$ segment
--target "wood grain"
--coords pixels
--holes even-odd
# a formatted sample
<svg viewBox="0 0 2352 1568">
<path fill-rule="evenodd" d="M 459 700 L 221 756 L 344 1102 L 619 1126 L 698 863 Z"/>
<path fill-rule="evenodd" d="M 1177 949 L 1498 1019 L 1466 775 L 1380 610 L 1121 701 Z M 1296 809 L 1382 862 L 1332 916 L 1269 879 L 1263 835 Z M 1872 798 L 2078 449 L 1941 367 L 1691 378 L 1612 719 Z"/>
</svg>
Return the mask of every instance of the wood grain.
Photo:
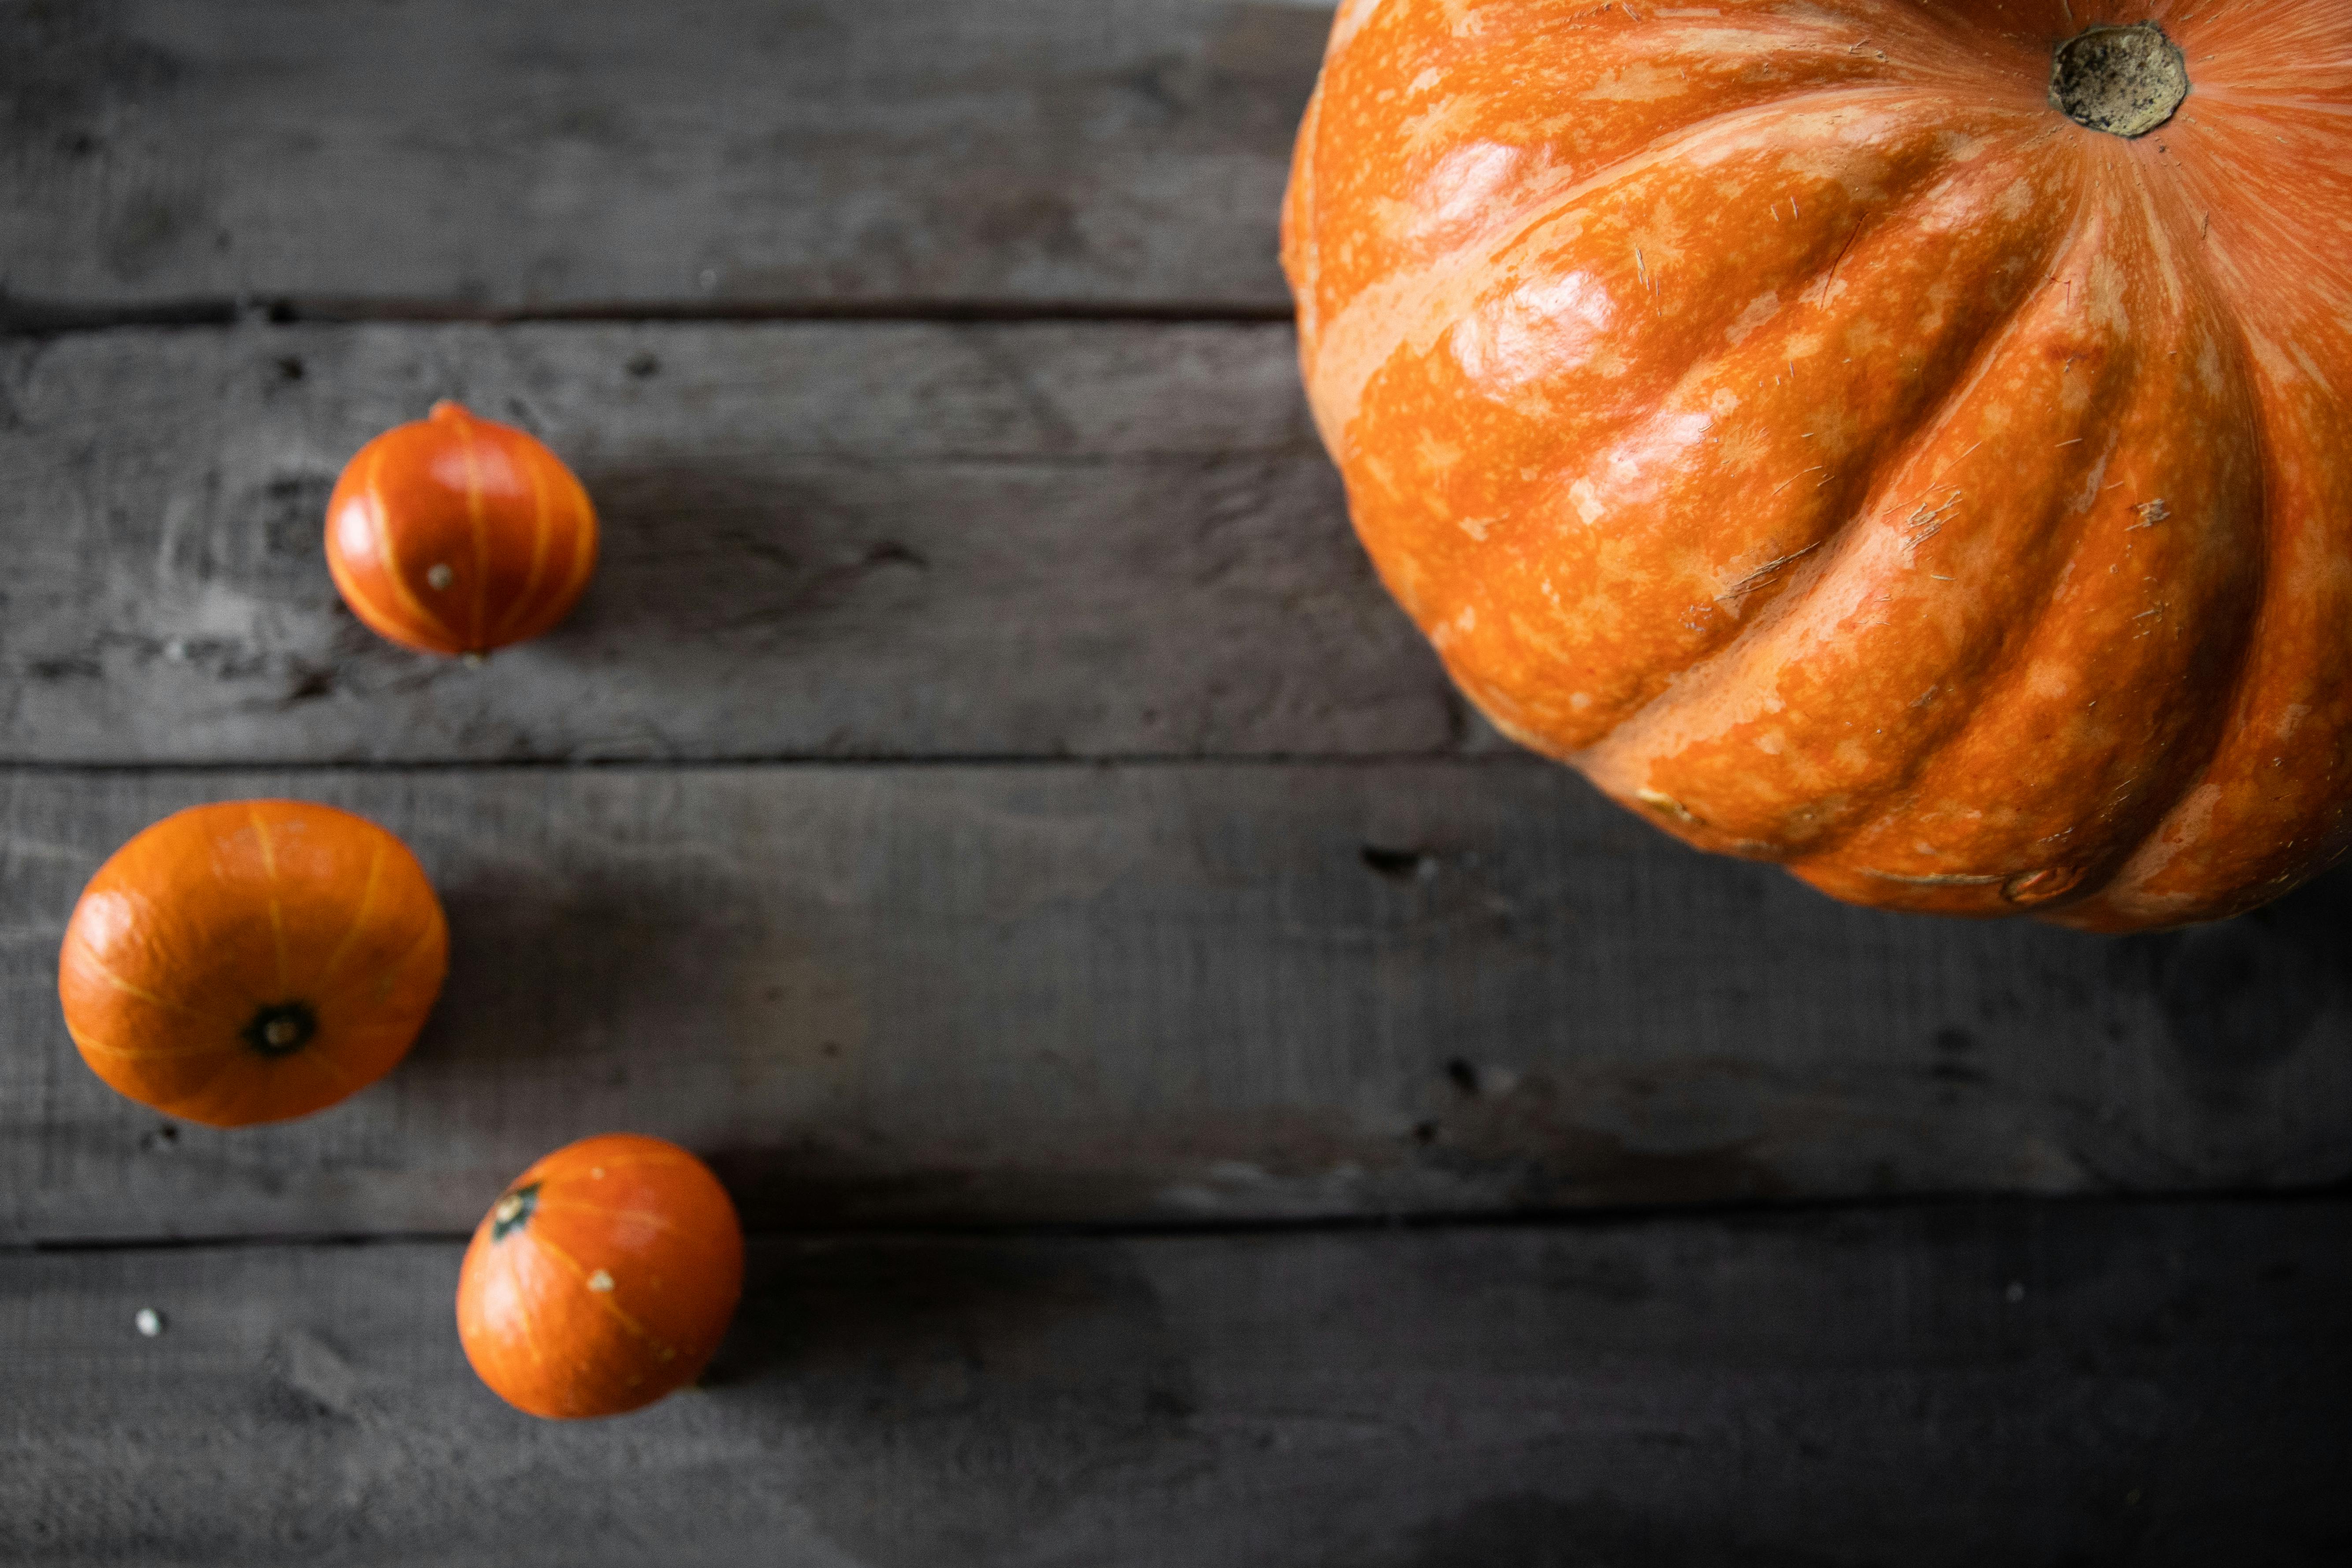
<svg viewBox="0 0 2352 1568">
<path fill-rule="evenodd" d="M 125 331 L 0 345 L 0 545 L 11 565 L 0 622 L 0 758 L 80 763 L 396 761 L 856 755 L 1358 754 L 1444 750 L 1474 727 L 1415 631 L 1381 592 L 1349 531 L 1338 484 L 1307 423 L 1286 326 L 783 324 Z M 447 395 L 540 434 L 581 473 L 604 517 L 604 556 L 583 605 L 558 632 L 471 668 L 383 643 L 342 608 L 322 562 L 323 510 L 337 472 L 366 438 Z"/>
<path fill-rule="evenodd" d="M 1377 765 L 939 766 L 154 773 L 12 773 L 0 787 L 0 1237 L 20 1239 L 461 1230 L 539 1152 L 596 1131 L 653 1132 L 712 1154 L 758 1225 L 1230 1219 L 1917 1193 L 2086 1193 L 2294 1187 L 2352 1173 L 2352 999 L 2343 974 L 2347 884 L 2331 879 L 2245 921 L 2132 941 L 1862 912 L 1832 903 L 1772 870 L 1684 851 L 1549 765 L 1461 762 Z M 195 799 L 279 795 L 328 801 L 379 820 L 414 845 L 452 919 L 452 979 L 416 1052 L 383 1083 L 307 1121 L 227 1133 L 170 1126 L 104 1088 L 75 1058 L 56 1014 L 56 942 L 83 879 L 138 826 Z"/>
<path fill-rule="evenodd" d="M 630 0 L 408 0 L 323 9 L 294 0 L 123 0 L 74 6 L 14 0 L 1 5 L 0 282 L 21 315 L 208 300 L 289 301 L 306 309 L 768 307 L 850 302 L 1137 305 L 1286 310 L 1276 259 L 1276 219 L 1291 143 L 1329 28 L 1328 5 L 1212 0 L 1002 0 L 977 8 L 912 0 L 688 0 L 656 5 Z"/>
<path fill-rule="evenodd" d="M 2341 1424 L 2352 1381 L 2342 1306 L 2352 1288 L 2351 1206 L 2336 1204 L 1974 1205 L 1743 1220 L 1678 1219 L 1549 1228 L 1120 1239 L 776 1239 L 754 1246 L 747 1302 L 709 1387 L 610 1423 L 545 1424 L 509 1410 L 471 1377 L 450 1322 L 456 1244 L 0 1256 L 0 1555 L 21 1563 L 662 1563 L 1281 1565 L 1372 1568 L 2029 1563 L 2302 1565 L 2334 1561 L 2352 1532 Z M 161 1336 L 135 1333 L 141 1308 L 162 1314 Z"/>
</svg>

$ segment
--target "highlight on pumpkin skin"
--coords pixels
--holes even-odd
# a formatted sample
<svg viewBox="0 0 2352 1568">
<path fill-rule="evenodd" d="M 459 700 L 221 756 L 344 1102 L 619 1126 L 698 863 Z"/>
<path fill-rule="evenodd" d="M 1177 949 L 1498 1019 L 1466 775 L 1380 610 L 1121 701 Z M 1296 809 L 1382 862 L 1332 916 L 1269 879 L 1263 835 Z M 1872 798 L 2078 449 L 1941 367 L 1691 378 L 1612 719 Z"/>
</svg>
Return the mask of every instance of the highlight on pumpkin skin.
<svg viewBox="0 0 2352 1568">
<path fill-rule="evenodd" d="M 331 574 L 345 602 L 364 624 L 389 639 L 421 652 L 476 656 L 541 635 L 562 620 L 583 593 L 597 560 L 598 531 L 593 508 L 576 477 L 547 446 L 521 429 L 475 416 L 454 400 L 436 402 L 427 418 L 395 426 L 369 441 L 345 466 L 328 504 L 326 548 Z"/>
<path fill-rule="evenodd" d="M 279 800 L 247 800 L 194 806 L 152 824 L 110 857 L 85 889 L 69 920 L 59 957 L 59 995 L 68 1031 L 86 1064 L 116 1091 L 178 1120 L 223 1128 L 292 1119 L 332 1105 L 386 1074 L 412 1047 L 439 991 L 447 966 L 446 919 L 421 867 L 399 838 L 373 823 L 329 806 Z"/>
<path fill-rule="evenodd" d="M 642 1407 L 694 1381 L 718 1349 L 740 1297 L 743 1271 L 742 1233 L 732 1203 L 714 1174 L 693 1154 L 663 1140 L 630 1134 L 607 1134 L 582 1140 L 543 1157 L 517 1177 L 480 1221 L 462 1263 L 456 1310 L 461 1345 L 477 1373 L 500 1397 L 529 1415 L 559 1419 L 614 1415 Z"/>
</svg>

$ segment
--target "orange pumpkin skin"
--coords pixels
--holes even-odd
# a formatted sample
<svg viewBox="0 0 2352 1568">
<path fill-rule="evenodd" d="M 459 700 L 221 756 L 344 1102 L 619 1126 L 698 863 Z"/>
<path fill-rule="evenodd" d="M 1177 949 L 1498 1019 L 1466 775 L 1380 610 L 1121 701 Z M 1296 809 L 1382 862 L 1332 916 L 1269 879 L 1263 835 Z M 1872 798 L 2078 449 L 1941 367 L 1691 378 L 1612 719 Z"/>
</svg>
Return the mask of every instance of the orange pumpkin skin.
<svg viewBox="0 0 2352 1568">
<path fill-rule="evenodd" d="M 2129 931 L 2229 915 L 2271 898 L 2340 854 L 2352 824 L 2352 3 L 2279 0 L 2258 7 L 2048 0 L 1727 0 L 1675 7 L 1562 0 L 1346 0 L 1297 144 L 1283 237 L 1310 399 L 1369 553 L 1465 693 L 1504 730 L 1696 846 L 1784 863 L 1814 886 L 1860 903 Z M 2185 51 L 2189 95 L 2168 124 L 2136 138 L 2087 128 L 2052 106 L 2053 49 L 2090 25 L 2156 22 Z"/>
<path fill-rule="evenodd" d="M 576 477 L 548 447 L 523 430 L 472 416 L 457 403 L 436 403 L 428 418 L 399 426 L 369 441 L 347 464 L 329 501 L 326 546 L 331 574 L 346 604 L 372 630 L 412 648 L 446 655 L 478 654 L 541 635 L 562 621 L 583 592 L 596 562 L 599 533 L 593 506 Z"/>
<path fill-rule="evenodd" d="M 611 1134 L 584 1139 L 543 1157 L 518 1177 L 478 1226 L 462 1264 L 456 1306 L 460 1342 L 478 1375 L 504 1400 L 530 1415 L 552 1418 L 603 1416 L 640 1408 L 695 1379 L 719 1347 L 741 1294 L 744 1247 L 736 1212 L 722 1185 L 699 1160 L 672 1143 L 641 1135 Z"/>
<path fill-rule="evenodd" d="M 326 806 L 276 799 L 198 805 L 146 827 L 104 863 L 75 905 L 61 949 L 58 986 L 68 1028 L 87 1064 L 117 1091 L 170 1116 L 219 1128 L 279 1121 L 323 1109 L 385 1075 L 412 1047 L 446 975 L 447 940 L 445 915 L 420 865 L 396 837 L 365 819 Z"/>
</svg>

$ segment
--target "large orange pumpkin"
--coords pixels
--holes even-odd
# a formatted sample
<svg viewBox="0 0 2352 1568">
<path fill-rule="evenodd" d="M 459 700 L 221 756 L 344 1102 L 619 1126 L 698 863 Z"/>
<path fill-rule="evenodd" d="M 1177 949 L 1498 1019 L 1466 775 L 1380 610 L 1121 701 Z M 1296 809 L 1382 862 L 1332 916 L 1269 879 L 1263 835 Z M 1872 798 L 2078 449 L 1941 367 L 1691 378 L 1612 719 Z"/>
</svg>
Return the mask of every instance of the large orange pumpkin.
<svg viewBox="0 0 2352 1568">
<path fill-rule="evenodd" d="M 427 419 L 397 426 L 371 440 L 348 462 L 329 500 L 326 545 L 331 574 L 344 600 L 362 621 L 383 637 L 419 650 L 449 655 L 477 654 L 541 635 L 559 624 L 583 594 L 596 562 L 598 535 L 593 508 L 575 476 L 548 447 L 523 430 L 474 416 L 454 401 L 436 403 Z"/>
<path fill-rule="evenodd" d="M 478 1374 L 499 1395 L 526 1413 L 547 1417 L 597 1417 L 639 1408 L 695 1379 L 716 1351 L 741 1295 L 743 1247 L 739 1220 L 725 1190 L 704 1164 L 686 1151 L 656 1138 L 614 1133 L 583 1140 L 543 1157 L 515 1180 L 478 1226 L 462 1265 L 456 1306 L 461 1344 Z"/>
<path fill-rule="evenodd" d="M 278 1121 L 321 1110 L 382 1077 L 408 1051 L 446 974 L 447 938 L 444 914 L 421 867 L 400 839 L 372 822 L 324 805 L 257 799 L 196 806 L 163 818 L 135 836 L 100 868 L 71 913 L 59 960 L 59 989 L 68 1028 L 87 1064 L 121 1093 L 173 1117 L 219 1127 Z"/>
<path fill-rule="evenodd" d="M 2341 852 L 2352 822 L 2352 3 L 2314 0 L 2221 6 L 2199 0 L 1346 0 L 1298 140 L 1284 224 L 1307 386 L 1365 544 L 1463 690 L 1506 731 L 1698 846 L 1772 861 L 1849 900 L 1960 914 L 2032 911 L 2091 929 L 2136 929 L 2230 914 L 2274 895 Z"/>
</svg>

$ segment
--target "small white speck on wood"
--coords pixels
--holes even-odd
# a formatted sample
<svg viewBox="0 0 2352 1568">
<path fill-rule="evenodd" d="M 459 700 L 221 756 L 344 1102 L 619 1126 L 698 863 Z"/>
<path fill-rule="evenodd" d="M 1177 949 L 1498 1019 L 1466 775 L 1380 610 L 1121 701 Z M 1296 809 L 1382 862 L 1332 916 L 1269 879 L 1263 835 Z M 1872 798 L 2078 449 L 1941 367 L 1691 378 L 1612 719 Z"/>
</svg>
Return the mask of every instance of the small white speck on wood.
<svg viewBox="0 0 2352 1568">
<path fill-rule="evenodd" d="M 134 1315 L 134 1324 L 138 1331 L 142 1337 L 154 1338 L 162 1334 L 166 1325 L 164 1316 L 152 1308 L 142 1308 Z"/>
<path fill-rule="evenodd" d="M 614 1281 L 612 1276 L 605 1269 L 598 1268 L 588 1278 L 587 1286 L 591 1291 L 600 1293 L 609 1293 L 614 1288 Z"/>
</svg>

